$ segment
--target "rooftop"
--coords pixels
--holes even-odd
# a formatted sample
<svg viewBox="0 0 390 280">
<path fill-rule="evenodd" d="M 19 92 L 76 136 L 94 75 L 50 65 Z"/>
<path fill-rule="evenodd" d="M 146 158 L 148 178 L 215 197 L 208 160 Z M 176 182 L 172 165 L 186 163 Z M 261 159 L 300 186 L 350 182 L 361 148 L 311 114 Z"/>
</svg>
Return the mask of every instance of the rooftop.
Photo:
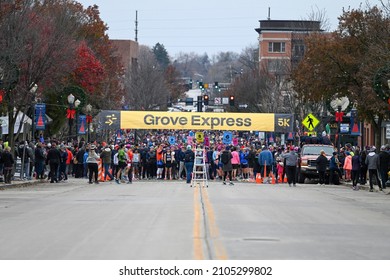
<svg viewBox="0 0 390 280">
<path fill-rule="evenodd" d="M 259 34 L 264 31 L 288 31 L 295 32 L 322 31 L 320 27 L 320 21 L 298 20 L 260 20 L 260 28 L 255 29 Z"/>
</svg>

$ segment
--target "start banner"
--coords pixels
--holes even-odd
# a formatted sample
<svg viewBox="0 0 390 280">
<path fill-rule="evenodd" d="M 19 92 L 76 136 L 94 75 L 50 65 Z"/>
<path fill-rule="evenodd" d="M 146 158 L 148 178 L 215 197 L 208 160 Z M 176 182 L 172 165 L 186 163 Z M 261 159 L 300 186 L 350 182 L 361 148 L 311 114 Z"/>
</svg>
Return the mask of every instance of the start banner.
<svg viewBox="0 0 390 280">
<path fill-rule="evenodd" d="M 293 132 L 293 124 L 294 122 L 292 114 L 254 113 L 226 113 L 182 112 L 139 111 L 120 111 L 120 129 L 169 129 L 202 130 L 225 130 L 248 131 L 258 131 Z"/>
</svg>

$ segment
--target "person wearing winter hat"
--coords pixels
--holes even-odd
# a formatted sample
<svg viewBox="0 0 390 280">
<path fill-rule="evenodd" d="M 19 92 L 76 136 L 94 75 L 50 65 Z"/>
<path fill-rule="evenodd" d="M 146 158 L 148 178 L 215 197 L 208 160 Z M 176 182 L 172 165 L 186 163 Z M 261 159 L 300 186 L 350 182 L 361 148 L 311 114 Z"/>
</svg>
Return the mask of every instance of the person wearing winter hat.
<svg viewBox="0 0 390 280">
<path fill-rule="evenodd" d="M 100 158 L 98 154 L 96 152 L 96 147 L 95 145 L 91 145 L 89 150 L 87 159 L 86 161 L 88 169 L 89 180 L 89 184 L 90 184 L 94 183 L 91 181 L 94 174 L 95 184 L 99 184 L 98 177 L 98 162 Z"/>
<path fill-rule="evenodd" d="M 373 177 L 375 177 L 380 190 L 382 191 L 382 186 L 380 181 L 378 177 L 378 171 L 380 167 L 379 157 L 378 154 L 375 153 L 376 147 L 374 146 L 372 146 L 365 160 L 365 162 L 367 165 L 369 173 L 370 192 L 373 192 Z"/>
<path fill-rule="evenodd" d="M 104 170 L 104 181 L 108 180 L 107 179 L 107 175 L 111 180 L 114 180 L 114 176 L 111 174 L 109 170 L 111 165 L 112 160 L 112 152 L 111 148 L 107 145 L 104 145 L 104 147 L 100 155 L 100 157 L 102 160 L 102 162 Z"/>
<path fill-rule="evenodd" d="M 186 181 L 187 183 L 191 183 L 192 176 L 194 163 L 195 155 L 190 144 L 189 146 L 188 144 L 187 149 L 184 153 L 184 160 L 186 171 Z"/>
<path fill-rule="evenodd" d="M 288 153 L 281 154 L 281 156 L 283 159 L 287 159 L 285 161 L 285 171 L 286 173 L 289 186 L 289 187 L 293 186 L 291 185 L 292 183 L 295 188 L 296 186 L 296 176 L 298 159 L 298 155 L 295 150 L 292 147 Z"/>
</svg>

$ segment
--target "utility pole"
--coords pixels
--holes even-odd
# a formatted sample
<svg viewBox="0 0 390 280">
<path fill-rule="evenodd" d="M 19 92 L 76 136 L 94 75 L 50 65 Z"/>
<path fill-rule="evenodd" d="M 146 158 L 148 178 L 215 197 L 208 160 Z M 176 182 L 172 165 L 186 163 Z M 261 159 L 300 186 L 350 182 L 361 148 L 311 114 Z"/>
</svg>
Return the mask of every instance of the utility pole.
<svg viewBox="0 0 390 280">
<path fill-rule="evenodd" d="M 135 28 L 135 41 L 138 42 L 138 12 L 136 9 L 136 13 Z"/>
</svg>

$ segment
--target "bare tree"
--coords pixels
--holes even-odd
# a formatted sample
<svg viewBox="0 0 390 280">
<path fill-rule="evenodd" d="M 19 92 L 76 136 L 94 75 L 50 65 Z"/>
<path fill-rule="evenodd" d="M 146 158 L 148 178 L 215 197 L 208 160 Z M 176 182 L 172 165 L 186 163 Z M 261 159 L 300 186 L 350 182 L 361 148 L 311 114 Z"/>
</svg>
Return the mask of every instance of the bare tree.
<svg viewBox="0 0 390 280">
<path fill-rule="evenodd" d="M 137 67 L 130 69 L 126 76 L 125 86 L 126 86 L 125 104 L 134 110 L 150 110 L 163 109 L 167 107 L 167 103 L 169 96 L 164 77 L 164 73 L 159 66 L 151 49 L 146 46 L 140 46 L 138 62 Z"/>
</svg>

